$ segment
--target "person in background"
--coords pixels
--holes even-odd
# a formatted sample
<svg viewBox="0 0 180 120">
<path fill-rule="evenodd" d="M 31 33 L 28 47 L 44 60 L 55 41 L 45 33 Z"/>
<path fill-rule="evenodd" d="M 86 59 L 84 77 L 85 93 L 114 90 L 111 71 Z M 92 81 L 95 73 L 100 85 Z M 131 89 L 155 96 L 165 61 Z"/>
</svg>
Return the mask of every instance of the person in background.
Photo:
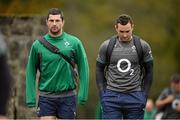
<svg viewBox="0 0 180 120">
<path fill-rule="evenodd" d="M 170 87 L 169 88 L 165 88 L 160 95 L 156 101 L 156 106 L 159 111 L 163 111 L 162 117 L 160 118 L 165 119 L 180 119 L 180 74 L 178 73 L 171 75 Z"/>
<path fill-rule="evenodd" d="M 7 119 L 7 106 L 10 94 L 10 90 L 12 77 L 10 73 L 9 67 L 7 61 L 7 49 L 4 39 L 3 35 L 2 35 L 0 31 L 0 119 Z"/>
<path fill-rule="evenodd" d="M 79 81 L 75 81 L 73 70 L 72 66 L 61 56 L 52 52 L 41 44 L 39 40 L 35 40 L 31 48 L 29 55 L 26 72 L 26 102 L 28 107 L 36 107 L 36 79 L 37 69 L 40 73 L 40 77 L 38 85 L 39 94 L 38 109 L 38 116 L 42 119 L 75 119 L 76 113 L 77 103 L 84 104 L 87 100 L 88 96 L 89 78 L 89 67 L 87 58 L 85 50 L 81 42 L 78 38 L 63 31 L 63 27 L 65 22 L 63 13 L 60 9 L 56 8 L 51 8 L 48 13 L 46 21 L 48 29 L 48 33 L 43 36 L 46 41 L 58 48 L 63 55 L 69 58 L 76 63 L 78 74 L 79 72 Z M 76 86 L 76 82 L 80 83 Z M 77 91 L 76 87 L 78 89 L 78 93 Z"/>
</svg>

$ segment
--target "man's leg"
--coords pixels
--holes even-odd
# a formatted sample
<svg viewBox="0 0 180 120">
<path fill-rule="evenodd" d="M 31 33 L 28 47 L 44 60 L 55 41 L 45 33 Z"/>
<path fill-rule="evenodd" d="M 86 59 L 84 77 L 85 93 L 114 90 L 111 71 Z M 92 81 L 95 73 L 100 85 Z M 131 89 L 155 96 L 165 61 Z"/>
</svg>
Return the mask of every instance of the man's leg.
<svg viewBox="0 0 180 120">
<path fill-rule="evenodd" d="M 115 92 L 109 90 L 108 91 L 107 89 L 102 97 L 102 101 L 101 101 L 103 113 L 102 111 L 102 118 L 105 119 L 120 119 L 122 118 L 121 107 L 119 104 L 118 94 L 119 93 Z"/>
<path fill-rule="evenodd" d="M 143 93 L 144 92 L 138 91 L 140 92 L 131 92 L 126 94 L 126 96 L 124 96 L 124 104 L 123 111 L 124 119 L 143 119 L 144 115 L 144 111 L 146 103 L 146 98 Z"/>
<path fill-rule="evenodd" d="M 40 96 L 39 99 L 37 111 L 37 113 L 41 120 L 42 119 L 49 119 L 51 120 L 56 119 L 56 107 L 57 109 L 56 104 L 56 98 L 52 98 L 48 97 Z"/>
<path fill-rule="evenodd" d="M 141 120 L 144 118 L 144 109 L 140 107 L 130 107 L 132 108 L 125 109 L 124 112 L 124 119 L 128 119 Z"/>
<path fill-rule="evenodd" d="M 57 117 L 61 119 L 75 119 L 76 115 L 77 100 L 77 96 L 75 95 L 71 96 L 58 98 L 60 99 L 57 101 Z"/>
</svg>

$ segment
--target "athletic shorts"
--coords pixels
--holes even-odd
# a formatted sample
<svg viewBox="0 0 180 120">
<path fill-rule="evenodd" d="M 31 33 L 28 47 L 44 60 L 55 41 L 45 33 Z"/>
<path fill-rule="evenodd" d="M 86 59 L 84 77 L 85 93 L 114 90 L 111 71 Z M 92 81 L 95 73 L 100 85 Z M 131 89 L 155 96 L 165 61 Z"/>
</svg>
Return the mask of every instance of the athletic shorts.
<svg viewBox="0 0 180 120">
<path fill-rule="evenodd" d="M 102 115 L 103 119 L 122 119 L 120 118 L 127 119 L 143 119 L 144 114 L 144 110 L 147 98 L 146 97 L 144 93 L 145 92 L 139 91 L 131 92 L 127 93 L 117 92 L 110 90 L 107 89 L 103 95 L 102 96 L 101 102 L 103 111 Z"/>
<path fill-rule="evenodd" d="M 57 118 L 64 119 L 74 119 L 76 115 L 77 98 L 77 96 L 75 95 L 71 96 L 65 97 L 50 97 L 40 96 L 39 99 L 37 111 L 38 117 L 49 116 L 56 116 Z"/>
</svg>

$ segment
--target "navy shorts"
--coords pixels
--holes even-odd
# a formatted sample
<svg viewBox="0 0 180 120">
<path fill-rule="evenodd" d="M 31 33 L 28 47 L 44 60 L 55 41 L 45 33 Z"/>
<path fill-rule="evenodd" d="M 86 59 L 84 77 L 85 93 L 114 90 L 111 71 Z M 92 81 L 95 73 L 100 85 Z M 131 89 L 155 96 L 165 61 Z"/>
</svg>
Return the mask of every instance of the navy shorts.
<svg viewBox="0 0 180 120">
<path fill-rule="evenodd" d="M 50 97 L 40 96 L 39 99 L 37 111 L 37 113 L 39 117 L 46 116 L 56 116 L 57 118 L 64 119 L 74 119 L 76 115 L 77 98 L 77 96 L 75 95 L 71 96 L 65 97 Z"/>
<path fill-rule="evenodd" d="M 102 115 L 103 119 L 122 119 L 120 118 L 127 119 L 143 119 L 144 114 L 144 110 L 147 98 L 145 96 L 144 92 L 140 91 L 125 93 L 118 92 L 112 91 L 107 89 L 103 95 L 101 99 L 102 109 Z"/>
</svg>

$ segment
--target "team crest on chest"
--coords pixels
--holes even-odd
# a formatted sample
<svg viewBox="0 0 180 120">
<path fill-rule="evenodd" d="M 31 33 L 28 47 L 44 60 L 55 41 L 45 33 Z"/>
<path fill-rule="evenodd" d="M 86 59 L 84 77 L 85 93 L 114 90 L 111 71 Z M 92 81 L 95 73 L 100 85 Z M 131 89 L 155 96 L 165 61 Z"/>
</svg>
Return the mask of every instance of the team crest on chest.
<svg viewBox="0 0 180 120">
<path fill-rule="evenodd" d="M 66 41 L 64 44 L 66 47 L 70 45 L 70 43 Z"/>
</svg>

